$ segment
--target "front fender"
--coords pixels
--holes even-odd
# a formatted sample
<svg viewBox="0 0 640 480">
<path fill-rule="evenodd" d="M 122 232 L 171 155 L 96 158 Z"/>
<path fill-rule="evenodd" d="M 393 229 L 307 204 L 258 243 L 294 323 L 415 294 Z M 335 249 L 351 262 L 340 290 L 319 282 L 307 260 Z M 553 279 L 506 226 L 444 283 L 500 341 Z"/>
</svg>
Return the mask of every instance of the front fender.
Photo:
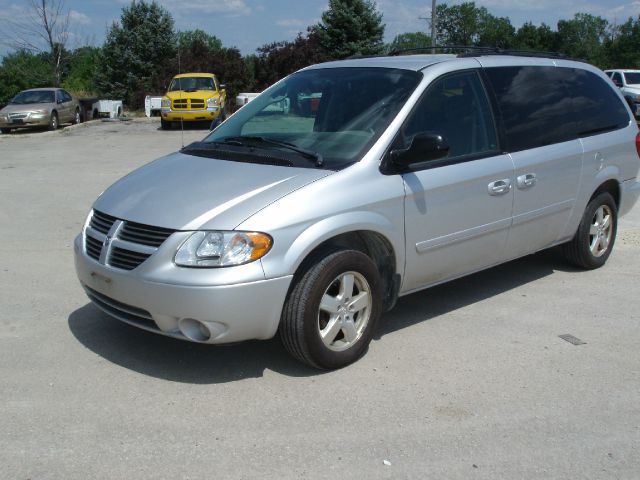
<svg viewBox="0 0 640 480">
<path fill-rule="evenodd" d="M 379 213 L 364 211 L 352 211 L 333 216 L 308 224 L 300 231 L 287 249 L 280 255 L 276 255 L 270 258 L 268 254 L 263 260 L 263 267 L 267 278 L 271 278 L 293 274 L 308 255 L 316 248 L 324 242 L 344 233 L 360 231 L 368 231 L 378 233 L 387 239 L 393 247 L 397 271 L 404 268 L 404 232 L 390 220 Z"/>
</svg>

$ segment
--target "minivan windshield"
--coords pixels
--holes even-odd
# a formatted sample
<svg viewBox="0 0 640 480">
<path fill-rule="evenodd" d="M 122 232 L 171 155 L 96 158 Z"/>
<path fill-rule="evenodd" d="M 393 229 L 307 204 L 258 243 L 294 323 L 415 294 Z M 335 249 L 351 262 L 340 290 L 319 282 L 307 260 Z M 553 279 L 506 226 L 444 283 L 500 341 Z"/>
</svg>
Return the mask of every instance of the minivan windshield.
<svg viewBox="0 0 640 480">
<path fill-rule="evenodd" d="M 12 99 L 10 103 L 15 104 L 26 104 L 49 103 L 55 103 L 55 92 L 51 90 L 31 90 L 21 92 Z"/>
<path fill-rule="evenodd" d="M 213 78 L 209 77 L 181 77 L 172 79 L 168 91 L 180 91 L 215 90 Z"/>
<path fill-rule="evenodd" d="M 185 153 L 196 155 L 205 146 L 224 149 L 226 143 L 235 149 L 244 147 L 249 151 L 268 149 L 271 156 L 283 155 L 290 160 L 292 156 L 296 157 L 295 166 L 314 168 L 340 169 L 358 161 L 388 126 L 418 84 L 422 75 L 418 72 L 399 69 L 360 67 L 343 67 L 305 70 L 294 74 L 277 83 L 242 108 L 210 134 L 192 154 L 187 147 Z"/>
<path fill-rule="evenodd" d="M 635 85 L 640 84 L 640 72 L 626 72 L 624 73 L 626 84 L 629 85 Z"/>
</svg>

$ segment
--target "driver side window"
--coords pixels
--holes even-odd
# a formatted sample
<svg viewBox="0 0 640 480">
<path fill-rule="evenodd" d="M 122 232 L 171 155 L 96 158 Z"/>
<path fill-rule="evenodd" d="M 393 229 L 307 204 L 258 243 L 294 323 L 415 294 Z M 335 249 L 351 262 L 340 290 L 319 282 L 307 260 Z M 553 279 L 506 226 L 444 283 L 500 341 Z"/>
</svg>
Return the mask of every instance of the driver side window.
<svg viewBox="0 0 640 480">
<path fill-rule="evenodd" d="M 425 132 L 441 134 L 450 146 L 448 159 L 479 155 L 496 151 L 498 147 L 497 136 L 489 103 L 477 72 L 470 71 L 448 75 L 437 80 L 429 87 L 416 106 L 411 116 L 403 128 L 402 132 L 407 147 L 416 134 Z"/>
</svg>

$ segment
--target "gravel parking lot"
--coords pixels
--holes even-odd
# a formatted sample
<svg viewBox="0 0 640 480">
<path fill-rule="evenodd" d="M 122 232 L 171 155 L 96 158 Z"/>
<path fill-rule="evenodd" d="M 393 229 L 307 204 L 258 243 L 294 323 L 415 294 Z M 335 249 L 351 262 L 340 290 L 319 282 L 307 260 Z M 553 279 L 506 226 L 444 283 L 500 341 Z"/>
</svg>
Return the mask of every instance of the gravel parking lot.
<svg viewBox="0 0 640 480">
<path fill-rule="evenodd" d="M 201 346 L 154 335 L 117 322 L 90 305 L 75 277 L 71 245 L 97 195 L 120 176 L 151 160 L 205 136 L 206 130 L 160 131 L 157 118 L 125 122 L 91 122 L 53 132 L 0 135 L 0 324 L 0 417 L 0 477 L 9 479 L 252 478 L 579 479 L 637 479 L 640 471 L 640 205 L 620 222 L 617 243 L 607 266 L 589 273 L 568 268 L 554 251 L 544 252 L 435 288 L 402 298 L 388 315 L 365 357 L 355 364 L 336 372 L 321 373 L 296 364 L 275 340 L 220 347 Z M 576 346 L 558 337 L 568 333 L 587 343 Z"/>
</svg>

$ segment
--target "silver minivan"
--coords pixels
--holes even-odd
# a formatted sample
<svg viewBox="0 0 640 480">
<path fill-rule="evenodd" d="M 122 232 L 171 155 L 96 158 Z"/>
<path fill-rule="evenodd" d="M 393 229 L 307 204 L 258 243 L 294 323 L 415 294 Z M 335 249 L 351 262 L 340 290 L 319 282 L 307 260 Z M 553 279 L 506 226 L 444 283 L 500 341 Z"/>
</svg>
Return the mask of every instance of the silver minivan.
<svg viewBox="0 0 640 480">
<path fill-rule="evenodd" d="M 184 340 L 213 344 L 280 337 L 285 348 L 297 359 L 319 369 L 339 368 L 356 360 L 365 352 L 382 314 L 393 306 L 398 297 L 560 244 L 569 262 L 588 270 L 604 265 L 613 248 L 618 217 L 629 211 L 639 197 L 640 135 L 624 99 L 603 72 L 583 62 L 530 56 L 446 54 L 361 58 L 310 66 L 278 82 L 229 118 L 204 139 L 134 171 L 106 190 L 95 202 L 80 235 L 75 239 L 75 262 L 78 278 L 92 302 L 111 316 L 140 328 Z"/>
</svg>

